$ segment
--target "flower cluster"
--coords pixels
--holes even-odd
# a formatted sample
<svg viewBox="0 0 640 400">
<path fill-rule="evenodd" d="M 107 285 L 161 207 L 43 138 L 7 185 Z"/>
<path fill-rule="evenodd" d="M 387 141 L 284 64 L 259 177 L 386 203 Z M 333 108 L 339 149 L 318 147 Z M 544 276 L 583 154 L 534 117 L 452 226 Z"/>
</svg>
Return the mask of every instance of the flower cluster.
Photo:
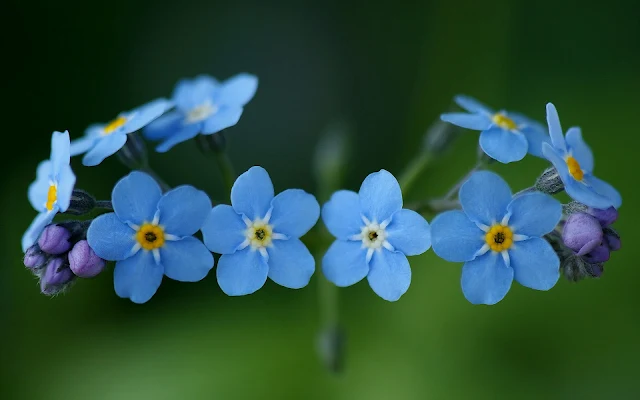
<svg viewBox="0 0 640 400">
<path fill-rule="evenodd" d="M 323 276 L 339 288 L 354 285 L 365 279 L 375 294 L 386 301 L 398 301 L 410 288 L 412 273 L 408 256 L 418 256 L 433 248 L 435 254 L 447 261 L 462 263 L 461 291 L 472 304 L 494 304 L 504 299 L 514 280 L 528 288 L 545 291 L 555 286 L 561 273 L 571 280 L 600 276 L 611 252 L 620 249 L 620 236 L 610 225 L 617 219 L 622 197 L 611 185 L 593 176 L 594 156 L 576 126 L 563 133 L 555 106 L 547 104 L 547 127 L 516 112 L 494 111 L 469 96 L 457 96 L 454 101 L 468 112 L 443 113 L 437 129 L 430 129 L 423 149 L 399 179 L 385 169 L 367 175 L 358 192 L 340 189 L 337 177 L 344 154 L 338 140 L 332 140 L 332 152 L 320 149 L 318 178 L 326 194 L 322 208 L 315 196 L 300 189 L 288 189 L 276 194 L 268 171 L 256 165 L 236 178 L 223 146 L 223 131 L 237 124 L 246 106 L 256 93 L 258 81 L 254 75 L 240 74 L 221 83 L 208 75 L 178 82 L 171 99 L 157 99 L 131 111 L 122 113 L 108 124 L 90 125 L 83 137 L 71 142 L 68 133 L 53 132 L 50 159 L 38 165 L 35 182 L 29 187 L 28 198 L 38 214 L 22 239 L 25 265 L 40 279 L 42 293 L 50 295 L 63 291 L 78 278 L 91 278 L 104 270 L 106 262 L 112 262 L 115 294 L 139 304 L 151 300 L 165 277 L 182 282 L 201 282 L 214 267 L 219 287 L 229 297 L 256 293 L 269 279 L 284 288 L 299 289 L 309 285 L 319 260 Z M 159 142 L 154 150 L 162 154 L 183 141 L 197 139 L 202 152 L 213 151 L 224 176 L 231 201 L 211 201 L 206 193 L 188 185 L 170 187 L 151 169 L 142 137 Z M 402 197 L 432 159 L 451 144 L 453 136 L 446 123 L 480 131 L 479 146 L 483 153 L 474 168 L 444 196 L 405 205 Z M 133 171 L 115 183 L 109 200 L 98 200 L 76 187 L 69 157 L 82 154 L 84 166 L 95 166 L 113 154 Z M 490 160 L 506 164 L 522 160 L 528 154 L 549 160 L 550 164 L 533 185 L 513 195 L 508 183 L 487 168 Z M 98 217 L 52 222 L 57 214 L 87 216 L 103 209 Z M 563 190 L 574 200 L 564 205 L 552 196 Z M 321 217 L 324 228 L 313 229 Z M 431 226 L 424 215 L 433 214 Z"/>
</svg>

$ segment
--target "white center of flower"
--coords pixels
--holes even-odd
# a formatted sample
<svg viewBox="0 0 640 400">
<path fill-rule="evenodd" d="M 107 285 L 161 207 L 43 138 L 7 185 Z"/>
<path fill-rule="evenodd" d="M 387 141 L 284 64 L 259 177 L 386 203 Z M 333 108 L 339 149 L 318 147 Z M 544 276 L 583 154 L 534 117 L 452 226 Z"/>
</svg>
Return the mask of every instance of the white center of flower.
<svg viewBox="0 0 640 400">
<path fill-rule="evenodd" d="M 208 100 L 203 103 L 193 108 L 187 113 L 186 120 L 187 123 L 194 123 L 202 121 L 212 116 L 218 111 L 218 107 L 209 100 Z"/>
<path fill-rule="evenodd" d="M 362 241 L 362 248 L 367 248 L 367 262 L 370 261 L 374 251 L 380 251 L 383 247 L 393 252 L 394 249 L 387 239 L 388 235 L 386 228 L 390 221 L 391 220 L 385 221 L 379 224 L 376 221 L 372 222 L 368 220 L 365 216 L 361 216 L 365 226 L 362 226 L 360 234 L 353 235 L 350 239 L 354 241 Z"/>
<path fill-rule="evenodd" d="M 252 221 L 243 216 L 243 221 L 245 222 L 246 228 L 244 232 L 245 238 L 244 242 L 240 245 L 239 250 L 250 246 L 252 251 L 259 251 L 264 257 L 268 257 L 267 248 L 273 246 L 273 240 L 279 240 L 288 239 L 285 235 L 273 232 L 273 226 L 269 222 L 271 216 L 271 212 L 270 210 L 264 218 L 257 218 Z"/>
</svg>

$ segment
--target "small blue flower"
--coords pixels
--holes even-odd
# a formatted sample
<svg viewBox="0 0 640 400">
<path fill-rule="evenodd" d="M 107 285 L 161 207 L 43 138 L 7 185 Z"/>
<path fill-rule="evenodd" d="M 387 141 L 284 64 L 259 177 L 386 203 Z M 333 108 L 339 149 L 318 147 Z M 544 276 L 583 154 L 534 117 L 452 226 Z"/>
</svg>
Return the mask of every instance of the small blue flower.
<svg viewBox="0 0 640 400">
<path fill-rule="evenodd" d="M 134 171 L 117 183 L 112 192 L 112 201 L 114 212 L 101 215 L 92 222 L 87 233 L 87 241 L 99 258 L 116 262 L 114 273 L 114 285 L 116 293 L 123 298 L 127 298 L 136 303 L 145 303 L 154 295 L 160 285 L 163 275 L 182 282 L 196 282 L 204 278 L 214 265 L 213 256 L 199 240 L 192 236 L 200 229 L 211 208 L 211 202 L 205 193 L 190 186 L 180 186 L 163 195 L 159 186 L 150 176 L 142 172 Z"/>
<path fill-rule="evenodd" d="M 99 164 L 106 158 L 114 154 L 124 146 L 127 140 L 127 134 L 132 133 L 140 129 L 159 117 L 172 107 L 173 103 L 165 99 L 158 99 L 153 101 L 128 112 L 123 112 L 115 119 L 107 124 L 96 124 L 89 126 L 85 132 L 85 136 L 75 140 L 71 143 L 71 155 L 73 156 L 85 153 L 82 161 L 85 166 L 95 166 Z"/>
<path fill-rule="evenodd" d="M 484 152 L 492 158 L 502 163 L 508 163 L 521 160 L 528 153 L 538 157 L 543 157 L 541 144 L 549 141 L 549 136 L 544 126 L 536 121 L 531 120 L 520 114 L 502 110 L 496 113 L 483 104 L 470 97 L 460 95 L 455 97 L 456 103 L 470 113 L 449 113 L 440 115 L 442 120 L 464 128 L 482 131 L 479 143 Z"/>
<path fill-rule="evenodd" d="M 203 75 L 191 80 L 186 79 L 179 82 L 174 90 L 173 99 L 176 105 L 176 110 L 160 118 L 145 128 L 144 133 L 145 137 L 151 140 L 159 140 L 163 142 L 155 149 L 159 152 L 166 152 L 177 144 L 193 138 L 199 134 L 210 135 L 237 124 L 243 112 L 243 108 L 253 97 L 257 89 L 258 79 L 253 75 L 241 73 L 221 83 L 209 76 Z"/>
<path fill-rule="evenodd" d="M 46 225 L 50 224 L 57 212 L 65 212 L 69 206 L 76 178 L 70 166 L 70 141 L 69 134 L 66 130 L 64 133 L 58 132 L 53 132 L 51 143 L 51 152 L 50 159 L 39 164 L 36 173 L 36 180 L 29 186 L 28 197 L 31 204 L 39 213 L 25 233 L 22 238 L 22 248 L 24 252 L 35 243 Z"/>
<path fill-rule="evenodd" d="M 557 110 L 553 104 L 547 103 L 547 117 L 551 139 L 551 144 L 545 143 L 543 147 L 544 156 L 553 164 L 564 184 L 566 192 L 575 200 L 593 208 L 604 209 L 611 207 L 620 208 L 622 201 L 620 193 L 608 183 L 592 175 L 594 164 L 594 158 L 590 148 L 583 140 L 580 128 L 575 127 L 569 128 L 564 138 Z"/>
<path fill-rule="evenodd" d="M 408 290 L 411 279 L 411 269 L 406 256 L 422 254 L 429 249 L 431 242 L 429 225 L 425 219 L 414 211 L 402 208 L 403 204 L 401 189 L 395 177 L 385 169 L 371 174 L 363 181 L 359 193 L 343 190 L 334 193 L 331 198 L 322 208 L 322 218 L 329 231 L 337 238 L 327 251 L 322 262 L 323 274 L 334 284 L 343 287 L 352 285 L 367 277 L 369 284 L 376 294 L 388 301 L 396 301 Z"/>
<path fill-rule="evenodd" d="M 251 294 L 261 288 L 268 277 L 279 285 L 289 288 L 296 289 L 306 286 L 315 270 L 315 261 L 307 248 L 299 239 L 315 225 L 319 217 L 320 208 L 314 196 L 299 189 L 288 189 L 274 197 L 274 189 L 270 178 L 265 169 L 256 166 L 239 176 L 233 186 L 231 193 L 231 205 L 218 205 L 214 207 L 202 228 L 204 242 L 211 251 L 222 254 L 219 260 L 217 270 L 217 279 L 221 288 L 227 295 L 234 296 Z"/>
<path fill-rule="evenodd" d="M 461 284 L 464 295 L 473 304 L 494 304 L 502 300 L 510 288 L 514 277 L 521 285 L 538 290 L 548 290 L 554 286 L 559 277 L 559 258 L 549 243 L 541 237 L 556 228 L 562 214 L 562 205 L 550 196 L 540 192 L 528 193 L 513 197 L 507 183 L 495 173 L 484 171 L 474 173 L 461 187 L 459 194 L 462 210 L 448 211 L 437 216 L 432 222 L 433 251 L 440 257 L 452 262 L 465 262 L 462 271 Z"/>
</svg>

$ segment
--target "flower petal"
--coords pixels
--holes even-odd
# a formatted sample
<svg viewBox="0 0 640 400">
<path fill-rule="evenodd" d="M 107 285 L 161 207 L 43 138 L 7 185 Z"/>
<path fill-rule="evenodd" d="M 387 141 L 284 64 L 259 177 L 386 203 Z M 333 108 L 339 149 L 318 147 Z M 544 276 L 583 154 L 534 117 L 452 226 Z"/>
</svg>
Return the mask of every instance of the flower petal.
<svg viewBox="0 0 640 400">
<path fill-rule="evenodd" d="M 472 174 L 470 178 L 461 186 L 459 193 L 460 202 L 464 211 L 471 221 L 490 226 L 501 221 L 507 211 L 507 207 L 512 199 L 511 191 L 507 183 L 498 175 L 492 172 L 486 171 L 480 171 Z"/>
<path fill-rule="evenodd" d="M 162 194 L 160 187 L 152 177 L 145 173 L 137 171 L 133 171 L 128 175 L 121 179 L 115 186 L 112 192 L 112 198 L 113 208 L 119 219 L 124 222 L 128 222 L 139 225 L 145 222 L 151 222 L 153 219 L 157 210 L 157 206 Z"/>
<path fill-rule="evenodd" d="M 564 181 L 565 190 L 570 197 L 579 202 L 594 208 L 605 209 L 616 204 L 616 199 L 607 197 L 596 192 L 596 187 L 591 186 L 595 180 L 599 181 L 598 179 L 592 176 L 585 176 L 582 182 L 577 181 L 569 176 Z M 620 200 L 619 196 L 617 200 Z"/>
<path fill-rule="evenodd" d="M 269 255 L 268 264 L 269 268 L 268 277 L 278 284 L 285 287 L 293 289 L 298 289 L 306 286 L 309 282 L 315 270 L 315 260 L 305 245 L 299 239 L 293 238 L 288 240 L 278 240 L 274 241 L 272 246 L 267 249 Z"/>
<path fill-rule="evenodd" d="M 254 166 L 238 177 L 233 186 L 231 192 L 231 202 L 235 211 L 240 214 L 244 214 L 250 219 L 263 218 L 271 206 L 271 202 L 274 197 L 274 191 L 272 183 L 268 173 L 264 168 L 258 166 Z"/>
<path fill-rule="evenodd" d="M 76 177 L 71 168 L 69 164 L 62 166 L 58 176 L 57 200 L 57 204 L 61 212 L 65 212 L 69 207 L 72 194 L 76 181 Z"/>
<path fill-rule="evenodd" d="M 184 282 L 196 282 L 202 280 L 214 266 L 214 259 L 212 254 L 207 249 L 204 244 L 194 237 L 190 236 L 176 241 L 167 241 L 164 246 L 160 249 L 161 263 L 164 268 L 164 274 L 171 279 Z"/>
<path fill-rule="evenodd" d="M 119 219 L 115 213 L 108 213 L 99 216 L 91 222 L 87 234 L 87 239 L 90 246 L 100 258 L 110 261 L 118 261 L 123 260 L 131 256 L 133 248 L 136 244 L 135 237 L 135 231 L 130 227 Z"/>
<path fill-rule="evenodd" d="M 73 156 L 85 153 L 94 146 L 97 140 L 100 140 L 93 136 L 84 136 L 74 140 L 70 144 L 70 155 Z"/>
<path fill-rule="evenodd" d="M 565 140 L 557 111 L 555 107 L 551 102 L 546 105 L 547 119 L 552 146 L 565 153 L 567 152 L 567 149 Z"/>
<path fill-rule="evenodd" d="M 216 97 L 217 102 L 221 104 L 233 106 L 242 107 L 252 99 L 256 92 L 258 84 L 258 78 L 253 75 L 245 73 L 241 73 L 229 79 L 222 83 Z"/>
<path fill-rule="evenodd" d="M 99 164 L 108 157 L 114 154 L 123 147 L 127 140 L 127 135 L 120 133 L 115 133 L 98 139 L 95 143 L 95 146 L 84 155 L 82 162 L 84 166 L 95 166 Z"/>
<path fill-rule="evenodd" d="M 428 222 L 419 214 L 413 210 L 403 209 L 394 214 L 391 222 L 386 229 L 387 235 L 387 239 L 393 247 L 408 256 L 421 254 L 427 251 L 431 245 L 431 232 Z"/>
<path fill-rule="evenodd" d="M 525 137 L 528 143 L 528 153 L 536 157 L 544 158 L 542 151 L 542 143 L 550 143 L 550 138 L 548 134 L 545 129 L 541 129 L 534 126 L 530 125 L 524 127 L 519 130 Z"/>
<path fill-rule="evenodd" d="M 622 200 L 620 193 L 610 184 L 592 175 L 586 177 L 587 183 L 595 192 L 609 200 L 612 207 L 618 208 L 621 206 Z M 597 208 L 609 208 L 607 207 L 599 207 L 591 206 Z"/>
<path fill-rule="evenodd" d="M 143 132 L 144 137 L 150 140 L 161 140 L 174 135 L 176 131 L 180 130 L 185 116 L 180 112 L 176 111 L 172 111 L 163 115 L 151 122 L 146 126 L 144 127 Z"/>
<path fill-rule="evenodd" d="M 50 185 L 50 179 L 47 175 L 43 177 L 38 177 L 35 181 L 31 183 L 28 189 L 28 198 L 33 208 L 37 211 L 46 211 L 46 205 L 48 193 Z"/>
<path fill-rule="evenodd" d="M 390 301 L 396 301 L 408 290 L 411 280 L 411 271 L 409 263 L 405 255 L 400 252 L 394 252 L 384 249 L 375 252 L 370 263 L 370 270 L 367 276 L 369 284 L 376 294 L 385 300 Z"/>
<path fill-rule="evenodd" d="M 359 192 L 361 212 L 371 221 L 381 223 L 391 218 L 394 213 L 402 209 L 403 202 L 401 189 L 397 180 L 392 174 L 383 169 L 378 172 L 368 175 L 363 182 Z"/>
<path fill-rule="evenodd" d="M 65 165 L 69 165 L 70 161 L 70 140 L 68 131 L 62 132 L 56 132 L 58 131 L 52 133 L 51 146 L 51 152 L 50 156 L 52 171 L 54 175 L 57 175 Z"/>
<path fill-rule="evenodd" d="M 569 180 L 574 180 L 569 174 L 568 168 L 563 158 L 554 147 L 547 143 L 543 143 L 542 148 L 543 154 L 546 159 L 550 161 L 558 172 L 562 180 L 565 184 Z"/>
<path fill-rule="evenodd" d="M 246 238 L 244 232 L 247 228 L 240 215 L 229 205 L 216 205 L 210 212 L 201 229 L 203 234 L 203 240 L 208 249 L 215 253 L 224 254 L 233 254 Z"/>
<path fill-rule="evenodd" d="M 248 248 L 234 253 L 221 256 L 218 262 L 217 273 L 217 277 L 218 283 L 224 293 L 230 296 L 237 296 L 250 294 L 260 289 L 266 281 L 268 273 L 268 267 L 265 258 L 261 256 L 260 252 Z"/>
<path fill-rule="evenodd" d="M 314 196 L 300 189 L 288 189 L 275 196 L 271 203 L 272 211 L 270 222 L 275 232 L 283 234 L 293 238 L 299 238 L 308 232 L 316 223 L 320 214 L 320 206 Z"/>
<path fill-rule="evenodd" d="M 462 268 L 461 284 L 462 290 L 467 300 L 473 304 L 481 304 L 492 305 L 497 303 L 502 300 L 509 290 L 513 281 L 514 273 L 513 269 L 505 265 L 503 258 L 499 253 L 493 252 L 489 252 L 472 261 L 466 262 Z"/>
<path fill-rule="evenodd" d="M 440 116 L 441 120 L 455 125 L 464 128 L 481 131 L 488 129 L 492 123 L 490 118 L 486 115 L 479 114 L 457 113 L 445 113 Z"/>
<path fill-rule="evenodd" d="M 135 113 L 126 123 L 122 128 L 122 133 L 126 134 L 134 132 L 142 128 L 163 114 L 173 106 L 173 102 L 166 99 L 160 98 L 139 107 L 133 111 Z"/>
<path fill-rule="evenodd" d="M 562 216 L 562 206 L 560 202 L 548 195 L 541 192 L 522 194 L 514 198 L 507 208 L 510 215 L 509 221 L 509 225 L 514 232 L 522 235 L 539 237 L 552 231 L 556 227 Z"/>
<path fill-rule="evenodd" d="M 493 114 L 494 112 L 488 107 L 474 98 L 464 95 L 458 95 L 454 97 L 454 101 L 461 107 L 467 111 L 471 113 L 478 113 Z"/>
<path fill-rule="evenodd" d="M 163 195 L 157 204 L 157 209 L 159 212 L 159 223 L 164 226 L 165 232 L 177 236 L 190 236 L 196 233 L 201 228 L 210 212 L 212 207 L 211 202 L 206 193 L 193 187 L 194 186 L 184 185 L 175 188 Z"/>
<path fill-rule="evenodd" d="M 484 152 L 492 158 L 502 163 L 508 163 L 521 160 L 527 154 L 528 144 L 526 137 L 522 134 L 513 132 L 495 126 L 481 132 L 479 144 Z"/>
<path fill-rule="evenodd" d="M 330 200 L 323 205 L 322 210 L 322 218 L 325 225 L 331 234 L 339 239 L 345 240 L 354 235 L 360 233 L 363 223 L 361 215 L 360 202 L 359 195 L 353 191 L 341 190 L 336 192 L 331 196 Z"/>
<path fill-rule="evenodd" d="M 350 286 L 362 280 L 369 272 L 369 267 L 366 261 L 366 250 L 362 248 L 362 243 L 358 241 L 351 241 L 335 240 L 323 257 L 322 264 L 323 273 L 327 279 L 336 285 L 342 287 Z"/>
<path fill-rule="evenodd" d="M 140 251 L 132 257 L 117 262 L 114 271 L 114 287 L 117 295 L 122 298 L 129 298 L 132 302 L 140 304 L 147 302 L 155 294 L 161 283 L 163 275 L 163 267 L 155 262 L 151 252 L 147 251 Z"/>
<path fill-rule="evenodd" d="M 510 260 L 510 264 L 515 273 L 515 278 L 521 285 L 538 290 L 548 290 L 554 286 L 560 277 L 559 270 L 560 260 L 550 244 L 545 240 L 541 238 L 532 238 L 527 240 L 515 243 L 509 251 Z"/>
<path fill-rule="evenodd" d="M 172 97 L 178 109 L 184 112 L 190 111 L 193 108 L 201 105 L 204 103 L 213 101 L 214 94 L 219 90 L 219 84 L 217 80 L 207 75 L 201 75 L 193 79 L 184 79 L 179 82 L 174 90 Z"/>
<path fill-rule="evenodd" d="M 580 165 L 581 169 L 589 173 L 593 172 L 594 164 L 594 157 L 591 150 L 582 137 L 581 129 L 578 127 L 572 127 L 567 131 L 566 138 L 566 142 L 573 157 L 577 160 Z"/>
<path fill-rule="evenodd" d="M 224 107 L 214 115 L 204 121 L 202 131 L 203 134 L 213 134 L 237 124 L 243 112 L 243 108 L 233 106 L 235 107 Z"/>
<path fill-rule="evenodd" d="M 461 262 L 473 260 L 478 252 L 485 243 L 484 237 L 484 233 L 475 223 L 470 220 L 464 212 L 457 210 L 440 213 L 431 223 L 431 236 L 433 251 L 440 257 L 448 261 L 455 262 Z"/>
<path fill-rule="evenodd" d="M 178 144 L 184 142 L 193 138 L 197 136 L 201 132 L 203 124 L 201 123 L 192 123 L 194 124 L 179 125 L 176 131 L 172 134 L 167 137 L 156 147 L 156 151 L 160 153 L 166 152 Z"/>
<path fill-rule="evenodd" d="M 28 248 L 35 244 L 45 227 L 52 222 L 53 219 L 57 212 L 55 208 L 52 211 L 42 212 L 37 215 L 32 222 L 26 231 L 23 235 L 21 242 L 23 252 L 26 252 Z"/>
</svg>

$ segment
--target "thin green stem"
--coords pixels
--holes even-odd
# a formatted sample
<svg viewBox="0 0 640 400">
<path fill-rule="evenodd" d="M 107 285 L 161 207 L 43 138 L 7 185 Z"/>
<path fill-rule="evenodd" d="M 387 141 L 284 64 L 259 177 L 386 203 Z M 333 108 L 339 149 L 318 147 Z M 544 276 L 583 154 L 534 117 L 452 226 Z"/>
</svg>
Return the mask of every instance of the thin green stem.
<svg viewBox="0 0 640 400">
<path fill-rule="evenodd" d="M 226 152 L 214 152 L 214 157 L 219 168 L 221 173 L 226 192 L 226 194 L 230 196 L 231 190 L 236 178 L 236 174 L 230 159 Z"/>
<path fill-rule="evenodd" d="M 430 165 L 433 160 L 432 154 L 422 151 L 417 157 L 413 159 L 400 176 L 399 181 L 400 186 L 404 196 L 415 183 L 420 176 L 423 171 Z"/>
<path fill-rule="evenodd" d="M 480 160 L 476 164 L 473 168 L 466 173 L 464 177 L 457 182 L 446 194 L 443 199 L 448 200 L 452 199 L 459 191 L 461 187 L 471 176 L 471 175 L 479 170 L 484 168 L 485 164 L 484 162 Z"/>
<path fill-rule="evenodd" d="M 112 203 L 110 200 L 97 200 L 95 206 L 97 208 L 110 210 L 112 211 L 113 210 Z"/>
</svg>

